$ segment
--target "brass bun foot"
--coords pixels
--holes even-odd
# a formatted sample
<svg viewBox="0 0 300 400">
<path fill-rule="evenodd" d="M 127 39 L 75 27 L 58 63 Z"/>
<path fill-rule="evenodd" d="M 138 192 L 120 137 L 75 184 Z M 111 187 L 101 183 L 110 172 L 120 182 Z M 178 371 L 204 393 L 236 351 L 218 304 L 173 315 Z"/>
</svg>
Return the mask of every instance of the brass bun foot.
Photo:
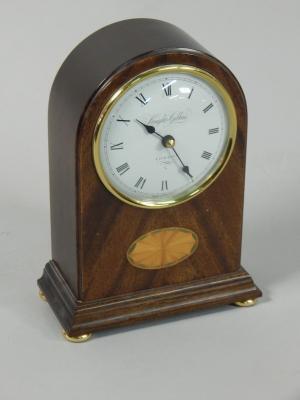
<svg viewBox="0 0 300 400">
<path fill-rule="evenodd" d="M 91 337 L 92 335 L 91 333 L 87 334 L 85 334 L 77 336 L 70 336 L 64 331 L 63 330 L 63 335 L 66 340 L 73 343 L 80 343 L 88 341 Z"/>
<path fill-rule="evenodd" d="M 39 292 L 39 296 L 41 300 L 46 301 L 47 301 L 45 294 L 40 290 Z"/>
<path fill-rule="evenodd" d="M 234 305 L 241 307 L 250 307 L 255 305 L 256 303 L 256 299 L 247 299 L 249 300 L 235 302 Z"/>
</svg>

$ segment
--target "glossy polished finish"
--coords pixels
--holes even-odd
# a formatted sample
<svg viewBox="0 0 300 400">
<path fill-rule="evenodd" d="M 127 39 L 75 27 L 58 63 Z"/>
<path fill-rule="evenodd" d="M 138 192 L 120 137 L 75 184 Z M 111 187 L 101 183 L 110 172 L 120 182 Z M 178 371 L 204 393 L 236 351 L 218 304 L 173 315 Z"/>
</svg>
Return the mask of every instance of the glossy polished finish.
<svg viewBox="0 0 300 400">
<path fill-rule="evenodd" d="M 171 24 L 156 20 L 148 19 L 132 19 L 115 23 L 98 30 L 83 41 L 71 52 L 56 75 L 51 91 L 49 102 L 48 118 L 50 185 L 51 228 L 52 258 L 58 262 L 71 288 L 78 297 L 82 297 L 81 274 L 74 271 L 81 271 L 79 266 L 81 255 L 77 253 L 78 245 L 77 240 L 78 216 L 81 206 L 78 205 L 81 183 L 79 160 L 82 156 L 83 151 L 91 153 L 90 142 L 87 149 L 77 144 L 81 139 L 82 133 L 81 124 L 85 122 L 93 95 L 100 89 L 102 99 L 107 101 L 105 86 L 107 83 L 115 91 L 130 78 L 135 76 L 135 60 L 143 58 L 143 55 L 152 55 L 156 53 L 177 52 L 177 49 L 193 49 L 192 52 L 207 53 L 203 47 L 179 28 Z M 94 130 L 96 125 L 92 124 L 89 129 Z M 100 108 L 96 112 L 98 120 Z M 93 175 L 95 170 L 92 166 Z"/>
<path fill-rule="evenodd" d="M 43 276 L 39 283 L 49 295 L 49 303 L 68 335 L 74 337 L 111 328 L 132 325 L 150 319 L 157 319 L 174 315 L 184 312 L 188 312 L 215 307 L 226 304 L 232 304 L 238 301 L 261 296 L 261 292 L 254 284 L 248 273 L 242 267 L 230 274 L 220 274 L 211 278 L 194 281 L 179 285 L 170 285 L 118 296 L 110 297 L 89 301 L 79 301 L 70 290 L 67 283 L 59 270 L 53 262 L 49 262 L 46 266 Z"/>
<path fill-rule="evenodd" d="M 130 246 L 127 253 L 128 260 L 134 267 L 145 269 L 159 269 L 171 267 L 181 262 L 191 256 L 197 249 L 199 241 L 197 235 L 192 231 L 187 229 L 174 227 L 172 228 L 168 228 L 160 229 L 150 232 L 135 240 Z"/>
<path fill-rule="evenodd" d="M 63 335 L 66 340 L 73 343 L 82 343 L 88 341 L 92 336 L 92 334 L 84 334 L 77 336 L 70 336 L 64 331 L 63 330 Z"/>
<path fill-rule="evenodd" d="M 162 142 L 164 147 L 169 148 L 174 148 L 176 142 L 174 137 L 170 135 L 167 135 L 163 138 Z"/>
<path fill-rule="evenodd" d="M 235 144 L 237 125 L 235 108 L 230 96 L 220 81 L 206 71 L 196 68 L 196 66 L 178 65 L 159 66 L 142 72 L 116 90 L 102 109 L 97 125 L 93 141 L 93 151 L 95 167 L 102 182 L 114 196 L 128 204 L 135 206 L 155 209 L 160 208 L 173 207 L 189 200 L 208 188 L 222 172 L 230 158 Z M 165 95 L 166 87 L 173 90 Z M 172 133 L 164 135 L 164 130 Z M 219 132 L 211 135 L 210 131 Z"/>
<path fill-rule="evenodd" d="M 249 300 L 235 302 L 234 305 L 241 307 L 251 307 L 255 305 L 256 305 L 257 302 L 256 299 L 247 299 Z"/>
<path fill-rule="evenodd" d="M 75 337 L 109 328 L 133 324 L 148 319 L 156 319 L 194 310 L 203 309 L 257 298 L 262 294 L 249 275 L 240 265 L 241 250 L 247 119 L 247 112 L 245 98 L 237 80 L 227 67 L 181 30 L 165 22 L 142 19 L 123 21 L 105 28 L 88 37 L 69 56 L 59 71 L 52 88 L 49 106 L 49 144 L 52 246 L 52 260 L 47 263 L 42 276 L 38 283 L 68 336 Z M 148 71 L 173 66 L 185 66 L 203 71 L 221 84 L 231 100 L 236 116 L 236 141 L 234 146 L 230 146 L 231 156 L 223 170 L 214 182 L 198 195 L 174 207 L 153 209 L 134 207 L 115 196 L 102 184 L 95 167 L 92 147 L 103 111 L 114 94 L 125 85 Z M 199 241 L 197 249 L 188 257 L 170 268 L 152 269 L 137 268 L 131 264 L 127 257 L 128 248 L 139 238 L 155 230 L 171 227 L 183 228 L 194 232 Z M 140 119 L 148 128 L 136 122 L 141 134 L 147 136 L 150 124 Z M 179 141 L 174 133 L 175 147 L 166 150 L 176 149 Z M 184 173 L 188 175 L 189 169 L 185 168 Z"/>
<path fill-rule="evenodd" d="M 40 289 L 39 294 L 39 298 L 44 301 L 46 302 L 47 301 L 46 297 L 42 291 Z"/>
<path fill-rule="evenodd" d="M 241 237 L 244 182 L 246 124 L 245 103 L 239 86 L 229 72 L 218 62 L 204 54 L 189 54 L 185 52 L 176 51 L 163 54 L 148 55 L 134 60 L 133 64 L 118 73 L 97 92 L 86 110 L 78 135 L 76 159 L 78 163 L 77 191 L 79 212 L 78 221 L 80 228 L 78 232 L 80 282 L 82 300 L 89 300 L 113 296 L 188 282 L 233 272 L 240 268 Z M 168 65 L 181 64 L 197 65 L 201 63 L 218 79 L 222 79 L 237 111 L 237 136 L 235 145 L 226 167 L 214 183 L 201 193 L 188 201 L 174 207 L 158 209 L 148 209 L 133 207 L 120 200 L 109 192 L 99 181 L 91 154 L 91 145 L 93 138 L 94 127 L 98 124 L 100 111 L 119 86 L 145 70 L 149 70 L 162 63 Z M 127 250 L 132 242 L 141 236 L 155 229 L 167 228 L 174 226 L 183 227 L 194 231 L 199 239 L 198 249 L 192 256 L 171 268 L 155 271 L 138 270 L 129 264 L 126 257 Z"/>
</svg>

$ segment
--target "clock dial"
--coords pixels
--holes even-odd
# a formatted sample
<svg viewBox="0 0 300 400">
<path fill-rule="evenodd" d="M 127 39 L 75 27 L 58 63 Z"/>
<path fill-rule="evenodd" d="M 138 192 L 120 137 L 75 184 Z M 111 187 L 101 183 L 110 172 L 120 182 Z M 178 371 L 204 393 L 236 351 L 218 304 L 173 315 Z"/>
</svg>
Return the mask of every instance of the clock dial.
<svg viewBox="0 0 300 400">
<path fill-rule="evenodd" d="M 107 105 L 99 120 L 95 136 L 94 151 L 94 159 L 99 176 L 108 189 L 122 200 L 139 206 L 150 207 L 165 207 L 183 202 L 204 190 L 216 177 L 225 165 L 233 147 L 236 131 L 236 118 L 232 101 L 222 85 L 206 72 L 192 67 L 184 66 L 166 66 L 147 71 L 131 81 L 119 90 Z"/>
</svg>

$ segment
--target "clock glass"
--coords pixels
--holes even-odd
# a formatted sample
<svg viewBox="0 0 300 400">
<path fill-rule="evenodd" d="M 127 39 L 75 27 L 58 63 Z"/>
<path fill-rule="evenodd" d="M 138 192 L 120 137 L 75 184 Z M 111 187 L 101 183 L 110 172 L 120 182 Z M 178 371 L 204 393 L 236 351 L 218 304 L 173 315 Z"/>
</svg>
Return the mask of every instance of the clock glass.
<svg viewBox="0 0 300 400">
<path fill-rule="evenodd" d="M 176 205 L 192 198 L 208 187 L 224 168 L 232 152 L 236 135 L 236 114 L 231 98 L 221 83 L 205 71 L 191 66 L 177 65 L 169 65 L 155 68 L 144 72 L 127 82 L 114 93 L 102 111 L 95 131 L 93 147 L 94 160 L 97 172 L 104 185 L 117 197 L 127 203 L 141 207 L 160 208 Z"/>
</svg>

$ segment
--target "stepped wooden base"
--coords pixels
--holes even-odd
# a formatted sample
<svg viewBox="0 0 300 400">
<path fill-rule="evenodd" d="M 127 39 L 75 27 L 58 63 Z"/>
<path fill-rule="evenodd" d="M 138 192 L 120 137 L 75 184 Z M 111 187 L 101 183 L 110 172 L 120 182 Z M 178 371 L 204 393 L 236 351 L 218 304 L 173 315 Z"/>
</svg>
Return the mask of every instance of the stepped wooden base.
<svg viewBox="0 0 300 400">
<path fill-rule="evenodd" d="M 136 293 L 85 302 L 76 299 L 54 262 L 50 261 L 46 266 L 42 276 L 38 281 L 38 285 L 57 317 L 68 337 L 75 337 L 110 328 L 134 324 L 144 320 L 155 319 L 190 311 L 215 307 L 226 304 L 241 303 L 249 299 L 253 300 L 262 295 L 261 291 L 256 287 L 249 274 L 241 267 L 238 271 L 199 281 L 195 281 L 188 283 L 141 291 Z"/>
</svg>

